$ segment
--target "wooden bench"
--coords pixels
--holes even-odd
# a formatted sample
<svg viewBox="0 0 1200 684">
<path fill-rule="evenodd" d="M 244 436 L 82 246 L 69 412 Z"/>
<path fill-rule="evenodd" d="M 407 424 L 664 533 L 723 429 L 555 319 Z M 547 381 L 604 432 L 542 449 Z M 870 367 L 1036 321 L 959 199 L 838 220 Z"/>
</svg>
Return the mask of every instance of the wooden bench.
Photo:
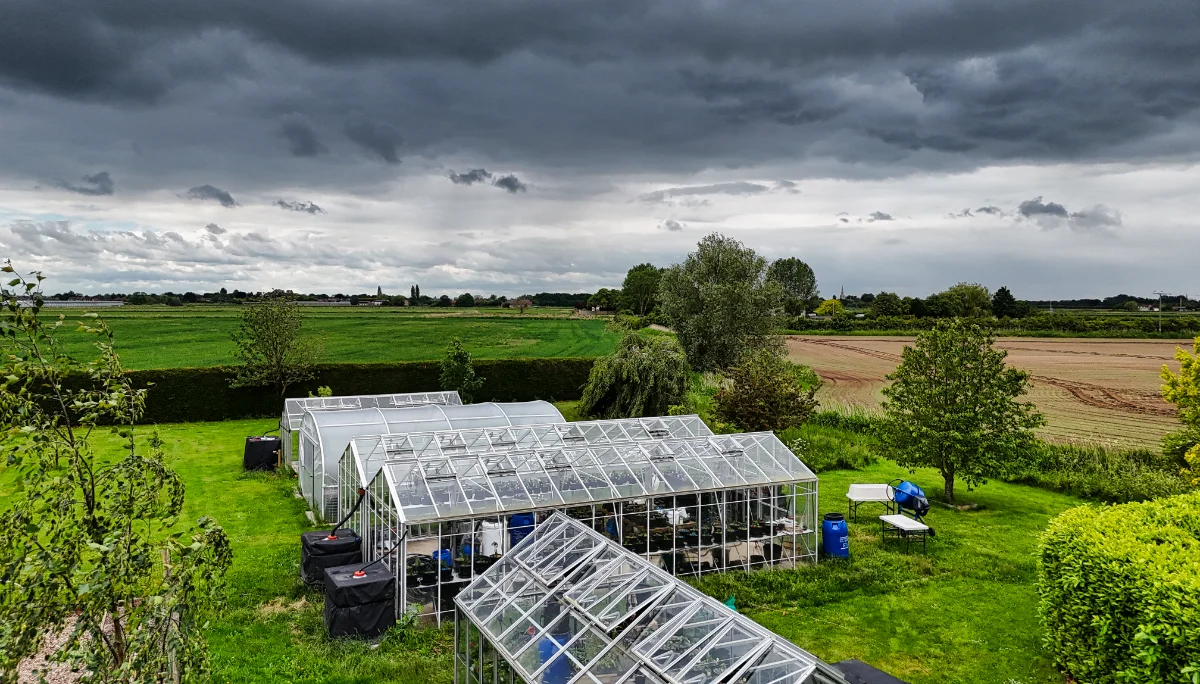
<svg viewBox="0 0 1200 684">
<path fill-rule="evenodd" d="M 887 513 L 894 512 L 893 494 L 891 486 L 887 484 L 851 484 L 846 495 L 848 500 L 848 513 L 857 521 L 857 507 L 864 503 L 882 503 Z"/>
<path fill-rule="evenodd" d="M 920 539 L 923 551 L 927 550 L 927 541 L 930 531 L 930 527 L 921 522 L 900 514 L 879 516 L 881 523 L 881 534 L 884 544 L 890 533 L 897 537 L 905 540 L 905 548 L 908 552 L 912 538 L 916 537 Z"/>
</svg>

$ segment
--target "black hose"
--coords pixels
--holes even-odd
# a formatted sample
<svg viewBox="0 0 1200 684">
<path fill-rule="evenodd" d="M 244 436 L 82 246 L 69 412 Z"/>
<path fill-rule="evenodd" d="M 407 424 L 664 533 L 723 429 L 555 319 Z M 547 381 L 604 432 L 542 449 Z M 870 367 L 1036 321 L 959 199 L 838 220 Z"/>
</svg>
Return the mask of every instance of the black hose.
<svg viewBox="0 0 1200 684">
<path fill-rule="evenodd" d="M 366 488 L 359 488 L 358 491 L 359 496 L 353 507 L 343 519 L 336 523 L 333 529 L 330 533 L 329 537 L 336 537 L 336 532 L 345 522 L 351 518 L 358 509 L 365 497 L 366 493 Z"/>
<path fill-rule="evenodd" d="M 373 561 L 362 566 L 357 572 L 364 572 L 372 566 L 380 562 L 385 558 L 391 555 L 405 539 L 408 531 L 407 526 L 405 526 L 405 530 L 395 544 L 389 549 Z M 396 571 L 397 573 L 401 570 L 397 567 Z"/>
</svg>

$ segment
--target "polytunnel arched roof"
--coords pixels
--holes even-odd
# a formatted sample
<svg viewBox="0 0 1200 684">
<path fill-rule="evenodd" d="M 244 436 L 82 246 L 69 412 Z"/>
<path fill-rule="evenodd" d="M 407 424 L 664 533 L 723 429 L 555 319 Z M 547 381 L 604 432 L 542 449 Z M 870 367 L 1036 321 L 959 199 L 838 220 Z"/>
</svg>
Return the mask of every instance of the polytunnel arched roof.
<svg viewBox="0 0 1200 684">
<path fill-rule="evenodd" d="M 437 392 L 369 395 L 354 395 L 331 397 L 310 397 L 285 399 L 283 418 L 290 429 L 300 429 L 304 411 L 334 411 L 379 408 L 402 408 L 432 404 L 447 405 L 461 405 L 462 401 L 458 393 L 453 391 Z"/>
<path fill-rule="evenodd" d="M 638 498 L 815 481 L 817 477 L 771 432 L 602 444 L 442 456 L 423 459 L 404 458 L 384 462 L 373 483 L 381 479 L 402 521 L 410 524 L 467 518 L 478 516 L 619 501 Z"/>
<path fill-rule="evenodd" d="M 645 682 L 649 684 L 845 684 L 845 678 L 829 664 L 692 587 L 577 521 L 556 512 L 489 569 L 478 576 L 454 598 L 464 617 L 482 632 L 524 681 L 537 682 L 553 663 L 570 671 L 569 683 L 584 684 Z"/>
<path fill-rule="evenodd" d="M 345 457 L 353 459 L 362 483 L 370 482 L 385 461 L 407 458 L 426 460 L 449 456 L 529 449 L 547 449 L 556 447 L 607 444 L 626 441 L 647 441 L 671 437 L 689 437 L 708 436 L 714 434 L 697 415 L 611 419 L 503 427 L 476 428 L 461 430 L 418 432 L 395 435 L 374 435 L 355 437 L 350 444 Z"/>
</svg>

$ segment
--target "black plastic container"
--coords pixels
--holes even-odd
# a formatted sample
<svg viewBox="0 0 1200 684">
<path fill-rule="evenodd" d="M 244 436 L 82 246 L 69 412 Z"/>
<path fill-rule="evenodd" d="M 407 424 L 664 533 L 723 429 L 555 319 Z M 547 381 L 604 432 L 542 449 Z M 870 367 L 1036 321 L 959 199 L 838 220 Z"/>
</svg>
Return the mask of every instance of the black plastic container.
<svg viewBox="0 0 1200 684">
<path fill-rule="evenodd" d="M 274 470 L 279 463 L 281 443 L 280 438 L 276 436 L 252 436 L 246 438 L 243 460 L 243 468 L 248 471 L 259 470 Z"/>
<path fill-rule="evenodd" d="M 366 568 L 360 562 L 352 565 L 327 568 L 324 572 L 325 596 L 324 619 L 328 634 L 331 638 L 351 636 L 365 638 L 373 638 L 386 632 L 396 622 L 395 595 L 395 579 L 390 570 L 381 563 L 370 564 Z"/>
<path fill-rule="evenodd" d="M 301 538 L 302 551 L 301 566 L 301 578 L 306 584 L 316 587 L 323 586 L 326 568 L 343 566 L 362 562 L 361 539 L 356 533 L 349 529 L 338 529 L 332 538 L 328 531 L 315 531 L 302 533 Z"/>
</svg>

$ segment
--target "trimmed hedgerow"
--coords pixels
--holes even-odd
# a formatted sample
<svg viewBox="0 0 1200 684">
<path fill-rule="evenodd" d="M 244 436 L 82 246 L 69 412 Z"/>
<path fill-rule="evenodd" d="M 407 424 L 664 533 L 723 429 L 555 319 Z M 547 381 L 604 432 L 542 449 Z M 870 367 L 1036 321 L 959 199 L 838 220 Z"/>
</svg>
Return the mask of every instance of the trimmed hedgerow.
<svg viewBox="0 0 1200 684">
<path fill-rule="evenodd" d="M 1045 643 L 1060 668 L 1076 681 L 1098 684 L 1135 682 L 1154 683 L 1191 683 L 1200 679 L 1200 492 L 1142 503 L 1133 503 L 1103 508 L 1082 507 L 1069 510 L 1053 520 L 1041 539 L 1039 550 L 1040 615 L 1046 631 Z"/>
<path fill-rule="evenodd" d="M 209 367 L 130 371 L 135 386 L 149 388 L 143 423 L 211 421 L 274 416 L 282 411 L 283 400 L 273 388 L 231 388 L 229 382 L 235 372 L 229 367 Z M 475 392 L 475 401 L 575 400 L 579 398 L 594 361 L 590 358 L 527 359 L 478 360 L 474 362 L 477 373 L 485 378 L 483 386 Z M 305 396 L 323 386 L 330 386 L 335 395 L 378 394 L 435 391 L 439 389 L 440 364 L 434 361 L 367 364 L 320 364 L 312 380 L 289 388 L 288 396 Z"/>
</svg>

